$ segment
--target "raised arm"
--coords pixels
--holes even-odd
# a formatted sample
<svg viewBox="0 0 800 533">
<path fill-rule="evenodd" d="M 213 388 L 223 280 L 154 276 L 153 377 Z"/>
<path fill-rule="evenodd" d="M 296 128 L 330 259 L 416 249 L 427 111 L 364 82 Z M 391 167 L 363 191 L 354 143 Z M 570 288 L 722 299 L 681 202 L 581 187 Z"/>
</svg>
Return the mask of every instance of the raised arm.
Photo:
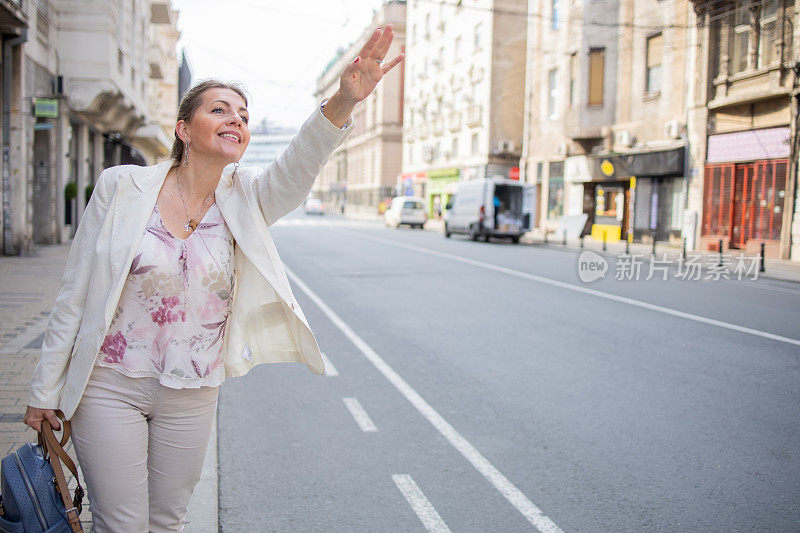
<svg viewBox="0 0 800 533">
<path fill-rule="evenodd" d="M 299 206 L 309 193 L 316 177 L 332 153 L 353 127 L 351 115 L 355 105 L 365 99 L 374 89 L 383 76 L 404 59 L 402 53 L 388 62 L 383 62 L 393 39 L 393 32 L 390 24 L 383 30 L 375 30 L 354 61 L 347 66 L 342 74 L 338 91 L 306 121 L 283 154 L 261 175 L 256 177 L 256 188 L 262 213 L 266 221 L 270 225 Z"/>
</svg>

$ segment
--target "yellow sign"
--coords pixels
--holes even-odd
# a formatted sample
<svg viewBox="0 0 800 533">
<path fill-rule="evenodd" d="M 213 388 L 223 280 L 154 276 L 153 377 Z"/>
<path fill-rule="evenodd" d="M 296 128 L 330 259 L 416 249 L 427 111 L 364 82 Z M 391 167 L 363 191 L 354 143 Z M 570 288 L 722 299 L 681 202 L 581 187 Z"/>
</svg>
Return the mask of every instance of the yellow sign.
<svg viewBox="0 0 800 533">
<path fill-rule="evenodd" d="M 635 189 L 636 187 L 636 179 L 635 177 L 631 177 L 630 180 L 630 187 L 631 189 Z"/>
<path fill-rule="evenodd" d="M 600 168 L 604 175 L 608 177 L 612 176 L 614 173 L 614 165 L 608 160 L 603 160 L 600 166 Z"/>
</svg>

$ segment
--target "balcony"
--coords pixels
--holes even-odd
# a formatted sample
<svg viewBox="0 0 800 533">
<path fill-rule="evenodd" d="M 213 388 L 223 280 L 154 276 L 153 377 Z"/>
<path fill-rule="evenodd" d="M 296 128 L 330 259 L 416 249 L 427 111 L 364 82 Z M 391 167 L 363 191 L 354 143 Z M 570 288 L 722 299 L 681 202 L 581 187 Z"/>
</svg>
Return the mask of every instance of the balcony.
<svg viewBox="0 0 800 533">
<path fill-rule="evenodd" d="M 467 109 L 466 116 L 466 121 L 467 125 L 473 127 L 482 125 L 482 110 L 480 105 L 472 105 Z"/>
<path fill-rule="evenodd" d="M 448 115 L 447 120 L 447 129 L 450 131 L 455 132 L 460 130 L 462 126 L 461 113 L 457 112 L 453 112 Z"/>
</svg>

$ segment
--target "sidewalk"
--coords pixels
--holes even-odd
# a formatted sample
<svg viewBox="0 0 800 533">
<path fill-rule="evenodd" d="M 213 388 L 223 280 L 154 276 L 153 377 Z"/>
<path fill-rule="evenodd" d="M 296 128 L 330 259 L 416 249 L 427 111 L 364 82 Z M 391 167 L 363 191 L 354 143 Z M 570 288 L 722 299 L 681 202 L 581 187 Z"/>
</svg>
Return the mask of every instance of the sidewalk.
<svg viewBox="0 0 800 533">
<path fill-rule="evenodd" d="M 800 261 L 795 261 L 765 258 L 765 272 L 758 272 L 758 278 L 763 278 L 800 283 Z M 570 240 L 564 245 L 562 240 L 551 235 L 546 243 L 542 230 L 536 228 L 523 236 L 520 242 L 527 245 L 546 246 L 578 252 L 582 251 L 579 240 Z M 656 243 L 656 259 L 661 260 L 665 259 L 676 264 L 681 254 L 681 249 L 662 243 Z M 630 247 L 630 254 L 639 256 L 645 261 L 649 260 L 652 250 L 652 244 L 632 243 Z M 605 255 L 614 256 L 624 255 L 626 249 L 624 241 L 612 243 L 607 243 Z M 603 253 L 603 243 L 595 240 L 589 236 L 585 236 L 583 245 L 583 249 Z M 702 256 L 704 263 L 711 262 L 718 256 L 717 252 L 701 251 L 687 251 L 687 256 Z M 443 233 L 444 229 L 443 220 L 429 219 L 424 228 L 429 231 Z M 739 256 L 734 249 L 723 254 L 727 257 Z"/>
<path fill-rule="evenodd" d="M 27 401 L 27 391 L 30 377 L 39 357 L 43 334 L 61 280 L 70 244 L 37 246 L 31 256 L 0 257 L 0 458 L 29 441 L 36 441 L 36 433 L 22 423 Z M 216 418 L 203 472 L 190 505 L 185 531 L 193 533 L 217 532 L 217 479 Z M 81 518 L 85 531 L 91 531 L 92 524 L 88 501 L 85 496 Z M 74 490 L 75 480 L 68 474 L 70 488 Z M 71 441 L 66 450 L 74 458 Z"/>
</svg>

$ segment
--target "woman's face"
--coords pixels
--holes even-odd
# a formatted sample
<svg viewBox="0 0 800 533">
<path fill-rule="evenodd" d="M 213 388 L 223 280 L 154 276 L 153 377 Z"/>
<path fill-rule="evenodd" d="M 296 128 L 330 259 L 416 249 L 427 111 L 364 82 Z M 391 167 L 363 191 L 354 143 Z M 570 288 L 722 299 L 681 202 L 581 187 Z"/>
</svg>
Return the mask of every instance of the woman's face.
<svg viewBox="0 0 800 533">
<path fill-rule="evenodd" d="M 226 164 L 240 160 L 250 140 L 249 117 L 245 102 L 240 95 L 231 89 L 221 88 L 211 88 L 202 93 L 203 102 L 195 111 L 189 122 L 178 124 L 179 132 L 183 129 L 185 135 L 181 135 L 182 140 L 191 139 L 190 154 L 202 154 L 206 157 L 222 160 Z"/>
</svg>

